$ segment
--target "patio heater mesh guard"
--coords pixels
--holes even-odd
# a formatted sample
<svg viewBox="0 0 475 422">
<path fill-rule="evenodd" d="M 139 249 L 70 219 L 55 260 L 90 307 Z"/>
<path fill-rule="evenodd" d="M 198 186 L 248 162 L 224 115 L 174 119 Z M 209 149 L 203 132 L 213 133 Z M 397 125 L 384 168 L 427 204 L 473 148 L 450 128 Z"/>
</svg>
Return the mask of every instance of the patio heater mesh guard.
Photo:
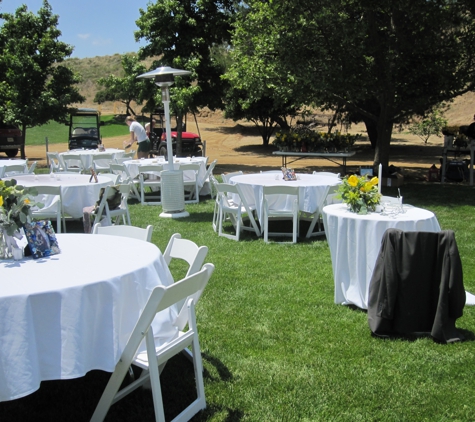
<svg viewBox="0 0 475 422">
<path fill-rule="evenodd" d="M 170 99 L 169 87 L 174 84 L 174 76 L 178 75 L 181 76 L 191 75 L 189 71 L 164 66 L 138 76 L 138 78 L 153 78 L 155 82 L 161 89 L 162 101 L 164 105 L 167 143 L 167 157 L 168 165 L 161 173 L 161 194 L 163 211 L 159 217 L 172 218 L 180 218 L 189 216 L 189 213 L 185 211 L 184 188 L 183 179 L 183 171 L 179 169 L 175 169 L 173 163 L 173 151 L 171 133 L 169 105 Z"/>
</svg>

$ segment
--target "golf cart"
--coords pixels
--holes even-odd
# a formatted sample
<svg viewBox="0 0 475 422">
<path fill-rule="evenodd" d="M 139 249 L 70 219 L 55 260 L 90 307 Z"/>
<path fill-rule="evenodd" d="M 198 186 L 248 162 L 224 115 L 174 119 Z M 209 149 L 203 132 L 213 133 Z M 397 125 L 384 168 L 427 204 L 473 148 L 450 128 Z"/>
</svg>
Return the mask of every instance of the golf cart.
<svg viewBox="0 0 475 422">
<path fill-rule="evenodd" d="M 100 121 L 100 113 L 97 109 L 79 108 L 74 111 L 70 114 L 69 131 L 69 150 L 80 149 L 97 149 L 102 142 L 100 134 L 100 126 L 105 123 Z"/>
<path fill-rule="evenodd" d="M 150 122 L 155 119 L 155 124 L 150 134 L 151 147 L 150 156 L 154 155 L 167 156 L 167 151 L 166 128 L 165 117 L 163 109 L 157 109 L 150 115 Z M 182 126 L 182 157 L 191 156 L 203 156 L 203 144 L 199 135 L 195 133 L 186 131 L 186 114 Z M 171 115 L 170 118 L 171 132 L 173 151 L 173 155 L 176 155 L 177 131 L 177 123 L 175 115 Z"/>
</svg>

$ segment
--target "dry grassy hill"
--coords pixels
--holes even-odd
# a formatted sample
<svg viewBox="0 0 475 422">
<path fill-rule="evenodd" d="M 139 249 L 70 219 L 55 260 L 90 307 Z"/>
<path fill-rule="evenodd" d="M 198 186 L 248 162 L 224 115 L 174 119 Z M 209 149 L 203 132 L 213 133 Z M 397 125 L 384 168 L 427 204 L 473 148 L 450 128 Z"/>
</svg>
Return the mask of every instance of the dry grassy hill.
<svg viewBox="0 0 475 422">
<path fill-rule="evenodd" d="M 84 107 L 92 107 L 101 109 L 103 113 L 109 113 L 120 114 L 125 112 L 125 108 L 120 102 L 109 102 L 99 105 L 92 101 L 98 88 L 96 83 L 99 78 L 107 76 L 111 74 L 118 76 L 122 76 L 123 72 L 121 64 L 121 54 L 116 54 L 112 56 L 99 56 L 92 58 L 86 58 L 82 59 L 74 58 L 68 59 L 66 62 L 73 70 L 82 76 L 82 81 L 79 85 L 80 93 L 86 97 L 86 102 L 80 105 Z M 471 122 L 475 113 L 475 93 L 471 92 L 455 99 L 447 113 L 446 117 L 451 125 L 456 125 L 467 124 Z M 206 110 L 200 117 L 204 119 L 222 118 L 222 113 L 215 114 Z M 143 62 L 147 67 L 151 66 L 153 59 L 148 59 Z M 140 112 L 140 106 L 138 106 L 137 112 Z"/>
</svg>

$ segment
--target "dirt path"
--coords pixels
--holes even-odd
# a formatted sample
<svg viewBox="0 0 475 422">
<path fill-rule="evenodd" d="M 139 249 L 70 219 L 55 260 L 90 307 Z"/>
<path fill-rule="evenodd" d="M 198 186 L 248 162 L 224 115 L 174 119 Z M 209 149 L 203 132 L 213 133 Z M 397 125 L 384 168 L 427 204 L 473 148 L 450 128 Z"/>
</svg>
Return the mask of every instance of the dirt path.
<svg viewBox="0 0 475 422">
<path fill-rule="evenodd" d="M 237 170 L 248 172 L 270 169 L 280 168 L 282 163 L 280 157 L 272 156 L 273 148 L 265 148 L 262 144 L 262 140 L 252 125 L 247 123 L 237 123 L 218 117 L 200 119 L 200 131 L 202 139 L 206 140 L 206 153 L 211 161 L 217 158 L 218 162 L 215 170 L 215 174 Z M 400 135 L 396 133 L 393 138 L 391 149 L 391 164 L 398 167 L 402 168 L 406 177 L 421 180 L 425 179 L 428 168 L 433 164 L 439 165 L 442 149 L 442 139 L 433 138 L 432 144 L 424 145 L 420 139 L 410 135 Z M 356 143 L 356 154 L 348 160 L 348 171 L 358 171 L 361 165 L 372 165 L 374 153 L 368 141 Z M 324 159 L 301 159 L 290 165 L 301 172 L 310 172 L 315 170 L 340 171 L 339 165 Z M 46 166 L 46 151 L 44 146 L 26 146 L 26 153 L 30 162 L 38 161 L 38 166 L 42 167 Z M 128 133 L 124 132 L 123 136 L 103 139 L 106 147 L 121 148 L 124 140 L 128 139 Z M 50 151 L 62 152 L 67 150 L 67 143 L 50 145 Z M 365 134 L 363 126 L 354 126 L 351 132 Z M 196 128 L 189 126 L 188 130 L 196 132 Z"/>
</svg>

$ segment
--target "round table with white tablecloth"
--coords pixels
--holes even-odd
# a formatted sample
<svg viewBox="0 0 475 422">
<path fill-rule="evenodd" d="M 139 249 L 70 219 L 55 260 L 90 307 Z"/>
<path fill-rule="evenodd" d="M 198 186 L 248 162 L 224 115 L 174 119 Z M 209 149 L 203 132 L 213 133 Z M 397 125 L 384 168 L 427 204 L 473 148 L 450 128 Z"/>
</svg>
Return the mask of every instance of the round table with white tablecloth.
<svg viewBox="0 0 475 422">
<path fill-rule="evenodd" d="M 141 159 L 137 159 L 125 161 L 122 163 L 126 166 L 129 173 L 132 178 L 136 178 L 139 174 L 139 167 L 142 165 L 149 165 L 158 164 L 163 165 L 168 163 L 163 156 L 158 156 L 160 157 Z M 189 163 L 199 164 L 200 168 L 198 174 L 198 181 L 202 180 L 205 175 L 206 171 L 206 166 L 208 159 L 207 157 L 184 157 L 178 158 L 174 157 L 174 164 L 185 165 Z M 184 170 L 183 175 L 184 181 L 188 180 L 193 178 L 191 171 Z M 203 188 L 203 183 L 199 184 L 200 194 L 203 195 L 209 194 L 209 188 L 205 185 L 206 192 Z"/>
<path fill-rule="evenodd" d="M 92 167 L 93 156 L 99 156 L 106 154 L 112 154 L 114 159 L 122 157 L 125 151 L 121 149 L 111 148 L 107 148 L 101 152 L 99 149 L 86 150 L 82 149 L 72 150 L 59 154 L 60 158 L 64 154 L 76 154 L 80 156 L 83 165 L 86 170 Z"/>
<path fill-rule="evenodd" d="M 38 174 L 18 175 L 14 177 L 18 183 L 28 187 L 41 186 L 61 186 L 61 190 L 63 205 L 63 212 L 68 215 L 74 218 L 83 218 L 83 208 L 94 205 L 99 198 L 100 189 L 112 184 L 111 179 L 100 175 L 98 177 L 98 183 L 90 182 L 91 176 L 80 174 L 69 174 L 56 173 L 52 174 Z M 47 203 L 44 204 L 46 208 L 50 205 Z M 37 199 L 41 202 L 41 198 Z"/>
<path fill-rule="evenodd" d="M 440 231 L 440 226 L 434 214 L 428 210 L 404 205 L 404 212 L 396 215 L 384 215 L 380 213 L 371 213 L 364 215 L 357 214 L 350 211 L 346 204 L 333 204 L 324 207 L 322 213 L 325 231 L 331 254 L 335 288 L 335 303 L 355 305 L 362 309 L 367 309 L 369 285 L 381 244 L 384 232 L 389 228 L 394 228 L 406 231 L 419 231 L 436 232 Z"/>
<path fill-rule="evenodd" d="M 19 261 L 0 260 L 1 281 L 0 298 L 0 336 L 2 343 L 0 350 L 0 401 L 12 400 L 29 394 L 37 390 L 42 380 L 67 379 L 81 377 L 91 370 L 96 369 L 113 372 L 131 332 L 153 288 L 159 285 L 171 285 L 173 280 L 160 250 L 152 243 L 126 237 L 101 235 L 75 234 L 61 234 L 56 236 L 61 253 L 46 258 L 34 259 L 26 257 Z M 173 311 L 157 315 L 153 331 L 165 339 L 169 339 L 177 334 L 170 323 Z"/>
<path fill-rule="evenodd" d="M 293 181 L 285 181 L 281 172 L 266 172 L 262 173 L 237 175 L 230 178 L 230 183 L 239 185 L 244 196 L 250 207 L 255 207 L 258 218 L 262 222 L 263 210 L 263 186 L 276 186 L 280 185 L 287 186 L 299 186 L 299 210 L 311 214 L 319 210 L 325 199 L 329 188 L 336 185 L 340 184 L 341 180 L 337 177 L 329 176 L 323 176 L 316 174 L 297 174 L 297 180 Z"/>
</svg>

